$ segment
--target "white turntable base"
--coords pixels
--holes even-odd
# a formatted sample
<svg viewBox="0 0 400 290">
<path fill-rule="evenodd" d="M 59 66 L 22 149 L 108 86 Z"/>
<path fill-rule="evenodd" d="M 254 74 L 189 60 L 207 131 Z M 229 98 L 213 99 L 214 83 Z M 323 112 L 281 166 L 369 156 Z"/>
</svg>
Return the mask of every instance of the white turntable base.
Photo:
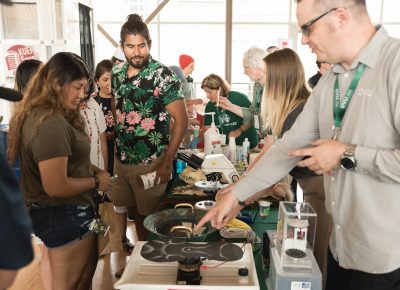
<svg viewBox="0 0 400 290">
<path fill-rule="evenodd" d="M 252 248 L 250 244 L 246 244 L 244 248 L 245 250 L 243 257 L 239 261 L 228 262 L 216 268 L 204 270 L 200 270 L 202 278 L 201 285 L 176 285 L 177 267 L 179 262 L 152 262 L 143 258 L 140 254 L 142 247 L 146 242 L 144 241 L 139 241 L 136 244 L 133 252 L 128 262 L 124 272 L 120 280 L 116 282 L 114 286 L 116 289 L 131 290 L 142 290 L 146 289 L 159 290 L 181 290 L 179 289 L 220 290 L 234 289 L 241 290 L 260 290 L 255 266 L 253 256 Z M 241 266 L 249 268 L 248 285 L 238 284 L 238 270 Z M 203 265 L 211 267 L 220 264 L 220 261 L 203 261 Z M 236 244 L 241 247 L 243 244 Z"/>
</svg>

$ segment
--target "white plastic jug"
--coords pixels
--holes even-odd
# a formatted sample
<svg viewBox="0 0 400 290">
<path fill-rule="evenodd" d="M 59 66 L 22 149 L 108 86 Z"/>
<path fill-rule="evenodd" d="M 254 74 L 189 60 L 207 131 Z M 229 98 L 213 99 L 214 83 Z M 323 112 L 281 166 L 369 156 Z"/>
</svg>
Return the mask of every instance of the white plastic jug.
<svg viewBox="0 0 400 290">
<path fill-rule="evenodd" d="M 205 155 L 213 154 L 217 154 L 221 153 L 221 143 L 219 131 L 217 127 L 215 125 L 214 118 L 215 112 L 212 112 L 208 113 L 204 113 L 207 114 L 212 115 L 212 121 L 211 126 L 204 134 L 204 151 Z"/>
</svg>

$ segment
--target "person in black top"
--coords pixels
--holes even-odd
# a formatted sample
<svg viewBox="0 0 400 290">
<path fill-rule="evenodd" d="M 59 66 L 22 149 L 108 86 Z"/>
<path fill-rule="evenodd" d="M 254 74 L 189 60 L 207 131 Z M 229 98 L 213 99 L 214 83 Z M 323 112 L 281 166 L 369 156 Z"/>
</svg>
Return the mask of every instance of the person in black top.
<svg viewBox="0 0 400 290">
<path fill-rule="evenodd" d="M 319 71 L 314 75 L 308 79 L 308 83 L 311 88 L 314 88 L 317 84 L 319 80 L 325 73 L 327 71 L 331 68 L 331 65 L 327 63 L 323 62 L 316 61 Z"/>
</svg>

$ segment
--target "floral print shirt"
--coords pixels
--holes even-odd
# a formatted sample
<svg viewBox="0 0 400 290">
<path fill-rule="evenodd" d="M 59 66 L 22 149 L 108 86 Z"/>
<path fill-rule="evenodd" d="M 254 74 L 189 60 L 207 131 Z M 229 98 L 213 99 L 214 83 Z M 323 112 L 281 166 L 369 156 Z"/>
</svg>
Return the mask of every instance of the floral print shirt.
<svg viewBox="0 0 400 290">
<path fill-rule="evenodd" d="M 112 104 L 113 98 L 101 98 L 99 92 L 93 92 L 91 96 L 93 97 L 95 101 L 99 104 L 103 112 L 105 118 L 107 129 L 106 128 L 107 135 L 112 135 L 114 132 L 115 123 L 112 111 Z"/>
<path fill-rule="evenodd" d="M 116 120 L 115 135 L 116 156 L 123 164 L 133 164 L 142 165 L 151 163 L 166 150 L 169 143 L 170 131 L 170 116 L 165 107 L 176 100 L 183 99 L 183 93 L 177 76 L 167 67 L 149 57 L 148 62 L 141 69 L 138 74 L 130 78 L 127 77 L 128 65 L 126 62 L 115 65 L 112 72 L 112 88 L 116 101 Z"/>
</svg>

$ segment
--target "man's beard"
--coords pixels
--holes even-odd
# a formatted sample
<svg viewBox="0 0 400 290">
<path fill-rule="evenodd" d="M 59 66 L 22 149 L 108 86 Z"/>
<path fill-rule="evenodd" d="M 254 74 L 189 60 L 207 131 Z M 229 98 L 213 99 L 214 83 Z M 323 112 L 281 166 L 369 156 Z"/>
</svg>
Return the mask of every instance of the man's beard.
<svg viewBox="0 0 400 290">
<path fill-rule="evenodd" d="M 146 55 L 148 56 L 140 57 L 140 61 L 135 63 L 132 60 L 132 58 L 128 60 L 129 65 L 133 67 L 133 68 L 140 69 L 146 64 L 147 64 L 147 63 L 149 59 L 149 55 Z"/>
</svg>

